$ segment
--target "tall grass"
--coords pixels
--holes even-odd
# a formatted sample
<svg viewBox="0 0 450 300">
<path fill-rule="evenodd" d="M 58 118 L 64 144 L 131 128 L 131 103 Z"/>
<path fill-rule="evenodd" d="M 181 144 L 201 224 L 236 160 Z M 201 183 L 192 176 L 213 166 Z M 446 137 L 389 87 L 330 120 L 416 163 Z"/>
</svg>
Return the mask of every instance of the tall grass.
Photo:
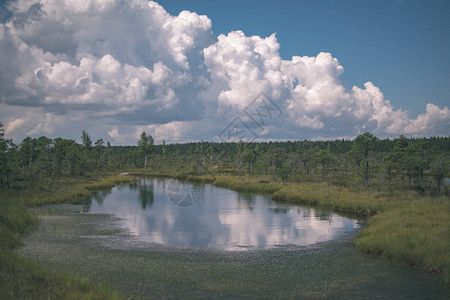
<svg viewBox="0 0 450 300">
<path fill-rule="evenodd" d="M 367 253 L 378 255 L 392 259 L 402 263 L 419 266 L 427 270 L 437 272 L 443 274 L 445 281 L 449 282 L 450 262 L 450 202 L 448 198 L 430 198 L 416 200 L 399 202 L 392 206 L 384 212 L 371 218 L 368 222 L 368 226 L 360 233 L 356 239 L 355 244 L 357 248 Z"/>
<path fill-rule="evenodd" d="M 449 281 L 450 263 L 450 204 L 448 197 L 434 198 L 419 197 L 417 193 L 389 188 L 370 190 L 352 187 L 351 183 L 336 186 L 325 183 L 310 182 L 306 183 L 284 183 L 275 181 L 269 176 L 228 176 L 209 174 L 204 175 L 160 173 L 139 170 L 128 174 L 136 176 L 174 177 L 197 182 L 208 183 L 238 191 L 265 193 L 271 193 L 274 200 L 321 206 L 337 211 L 361 215 L 372 216 L 365 227 L 356 238 L 355 243 L 356 248 L 366 253 L 383 256 L 401 263 L 418 266 L 430 271 L 442 274 L 445 281 Z M 0 299 L 5 298 L 17 289 L 10 279 L 24 271 L 37 272 L 35 277 L 23 276 L 25 284 L 30 291 L 29 295 L 39 295 L 36 289 L 34 278 L 43 278 L 54 285 L 41 295 L 61 295 L 67 298 L 78 295 L 76 291 L 70 292 L 70 286 L 89 290 L 85 294 L 94 299 L 99 295 L 105 295 L 101 287 L 89 287 L 80 279 L 47 273 L 36 267 L 27 265 L 10 250 L 20 245 L 20 235 L 36 221 L 27 211 L 26 207 L 50 203 L 73 202 L 88 195 L 91 191 L 109 188 L 120 183 L 126 183 L 134 180 L 133 176 L 112 176 L 95 181 L 91 178 L 75 179 L 60 179 L 53 182 L 44 182 L 39 186 L 17 193 L 2 193 L 0 199 L 0 284 L 6 283 L 6 292 L 0 291 Z M 60 289 L 68 289 L 68 293 L 63 295 Z M 117 294 L 110 294 L 113 299 Z"/>
<path fill-rule="evenodd" d="M 130 183 L 136 181 L 134 177 L 126 175 L 117 175 L 115 176 L 109 176 L 105 178 L 102 178 L 92 183 L 87 184 L 85 185 L 85 189 L 89 191 L 96 191 L 101 190 L 108 189 L 120 184 Z"/>
<path fill-rule="evenodd" d="M 333 186 L 322 183 L 297 183 L 295 184 L 291 184 L 275 192 L 272 197 L 274 200 L 322 206 L 337 211 L 361 215 L 371 215 L 376 214 L 384 210 L 388 204 L 388 199 L 382 196 L 378 196 L 374 193 L 366 191 L 352 191 L 346 188 Z"/>
<path fill-rule="evenodd" d="M 269 193 L 273 193 L 279 190 L 285 186 L 284 183 L 269 181 L 264 178 L 251 177 L 247 176 L 219 176 L 213 183 L 214 185 L 227 188 L 238 191 L 246 192 Z"/>
<path fill-rule="evenodd" d="M 240 191 L 264 193 L 271 193 L 274 200 L 305 204 L 325 207 L 331 210 L 359 215 L 372 216 L 367 227 L 363 229 L 357 238 L 355 244 L 358 249 L 366 253 L 385 256 L 398 262 L 422 267 L 426 270 L 443 274 L 444 280 L 449 281 L 450 261 L 450 210 L 450 202 L 448 197 L 436 198 L 421 198 L 415 193 L 400 192 L 396 190 L 381 193 L 373 190 L 359 189 L 352 189 L 341 186 L 335 186 L 325 183 L 289 183 L 274 182 L 267 178 L 262 178 L 247 176 L 217 176 L 213 182 L 214 185 Z"/>
<path fill-rule="evenodd" d="M 126 183 L 136 180 L 130 176 L 109 176 L 96 180 L 88 177 L 82 178 L 47 178 L 40 182 L 27 186 L 18 186 L 10 190 L 1 190 L 0 197 L 0 299 L 119 299 L 118 294 L 107 287 L 95 285 L 80 277 L 73 275 L 50 272 L 15 254 L 14 250 L 21 245 L 20 235 L 38 222 L 28 211 L 27 207 L 53 203 L 74 202 L 89 195 L 90 191 L 108 188 L 121 183 Z"/>
</svg>

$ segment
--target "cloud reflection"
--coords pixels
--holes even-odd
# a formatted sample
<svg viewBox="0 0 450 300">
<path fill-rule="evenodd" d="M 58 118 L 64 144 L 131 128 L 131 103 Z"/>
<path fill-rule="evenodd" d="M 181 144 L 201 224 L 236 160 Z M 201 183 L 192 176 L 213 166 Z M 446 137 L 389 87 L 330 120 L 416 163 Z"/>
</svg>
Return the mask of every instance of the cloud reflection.
<svg viewBox="0 0 450 300">
<path fill-rule="evenodd" d="M 115 188 L 108 194 L 103 194 L 100 202 L 97 195 L 90 208 L 90 213 L 104 213 L 113 214 L 121 218 L 126 229 L 143 242 L 161 244 L 172 246 L 212 248 L 226 250 L 268 249 L 281 246 L 298 245 L 309 245 L 337 238 L 359 227 L 358 222 L 330 212 L 322 211 L 316 209 L 276 203 L 266 196 L 247 194 L 243 194 L 209 185 L 204 185 L 202 199 L 193 206 L 188 208 L 179 208 L 173 205 L 166 195 L 167 179 L 141 179 L 140 181 L 127 187 Z"/>
</svg>

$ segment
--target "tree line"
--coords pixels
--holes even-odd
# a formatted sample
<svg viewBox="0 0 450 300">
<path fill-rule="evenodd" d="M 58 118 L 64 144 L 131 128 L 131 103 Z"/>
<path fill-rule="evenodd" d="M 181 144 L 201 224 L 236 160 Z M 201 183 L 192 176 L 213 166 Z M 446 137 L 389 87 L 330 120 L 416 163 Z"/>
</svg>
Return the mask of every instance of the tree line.
<svg viewBox="0 0 450 300">
<path fill-rule="evenodd" d="M 32 182 L 36 182 L 43 178 L 59 176 L 82 176 L 88 172 L 101 169 L 110 170 L 116 170 L 128 167 L 145 167 L 146 160 L 154 140 L 144 134 L 140 139 L 145 139 L 146 144 L 139 145 L 139 148 L 133 147 L 111 146 L 110 142 L 106 142 L 102 139 L 93 142 L 87 131 L 83 130 L 81 136 L 81 144 L 71 139 L 57 138 L 53 139 L 43 136 L 36 138 L 25 137 L 19 144 L 15 144 L 12 140 L 5 137 L 4 125 L 0 122 L 0 188 L 9 188 L 13 183 L 25 181 Z"/>
<path fill-rule="evenodd" d="M 87 131 L 83 130 L 81 134 L 81 144 L 71 139 L 57 138 L 53 139 L 45 137 L 33 138 L 28 137 L 18 144 L 6 138 L 3 126 L 0 122 L 0 188 L 9 188 L 12 184 L 23 181 L 36 182 L 43 178 L 58 176 L 80 176 L 96 170 L 123 170 L 129 168 L 145 168 L 155 172 L 203 174 L 239 174 L 268 175 L 277 180 L 287 181 L 324 181 L 339 185 L 347 185 L 351 182 L 366 186 L 387 185 L 404 185 L 422 192 L 428 191 L 432 194 L 441 194 L 444 180 L 448 174 L 450 162 L 450 137 L 408 138 L 402 135 L 396 139 L 379 139 L 371 133 L 361 134 L 353 140 L 315 141 L 256 142 L 218 143 L 204 141 L 179 144 L 168 144 L 154 145 L 153 137 L 143 131 L 136 146 L 113 146 L 102 139 L 93 142 Z"/>
<path fill-rule="evenodd" d="M 371 133 L 364 133 L 351 140 L 317 141 L 251 142 L 223 143 L 203 142 L 163 145 L 154 146 L 150 167 L 162 170 L 170 170 L 181 173 L 204 174 L 210 173 L 268 175 L 283 181 L 322 181 L 326 181 L 333 184 L 344 185 L 382 186 L 387 185 L 409 187 L 422 193 L 426 191 L 432 194 L 439 194 L 443 183 L 449 171 L 450 163 L 450 137 L 408 138 L 402 135 L 395 139 L 379 139 Z"/>
</svg>

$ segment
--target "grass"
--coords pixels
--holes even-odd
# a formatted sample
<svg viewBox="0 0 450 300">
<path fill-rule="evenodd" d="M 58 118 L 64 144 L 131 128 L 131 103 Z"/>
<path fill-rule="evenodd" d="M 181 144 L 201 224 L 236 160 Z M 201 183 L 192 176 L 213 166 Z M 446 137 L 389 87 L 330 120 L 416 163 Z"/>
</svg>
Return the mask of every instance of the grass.
<svg viewBox="0 0 450 300">
<path fill-rule="evenodd" d="M 107 287 L 95 285 L 82 278 L 73 275 L 51 272 L 18 256 L 14 251 L 21 245 L 20 236 L 37 224 L 37 220 L 29 212 L 27 208 L 45 204 L 75 202 L 89 195 L 91 191 L 109 188 L 121 183 L 126 183 L 136 180 L 130 176 L 107 176 L 95 181 L 99 174 L 92 174 L 83 178 L 47 178 L 30 186 L 17 186 L 9 190 L 2 190 L 0 196 L 0 299 L 20 299 L 24 298 L 37 299 L 119 299 L 118 294 Z"/>
<path fill-rule="evenodd" d="M 286 184 L 279 182 L 273 182 L 264 177 L 234 176 L 221 176 L 217 177 L 213 184 L 220 187 L 224 187 L 229 188 L 233 190 L 245 192 L 268 193 L 273 193 L 283 188 Z"/>
<path fill-rule="evenodd" d="M 138 242 L 135 236 L 118 224 L 116 218 L 105 215 L 91 214 L 73 214 L 80 208 L 69 206 L 47 208 L 37 208 L 32 211 L 38 214 L 42 224 L 26 237 L 26 246 L 20 249 L 20 254 L 53 270 L 68 270 L 88 277 L 94 282 L 106 282 L 121 291 L 125 298 L 136 299 L 270 299 L 425 299 L 447 299 L 450 292 L 438 276 L 421 272 L 406 266 L 398 266 L 386 260 L 362 254 L 354 248 L 353 238 L 358 232 L 352 231 L 348 237 L 303 247 L 299 250 L 276 249 L 260 251 L 223 251 L 210 249 L 169 247 Z"/>
<path fill-rule="evenodd" d="M 285 183 L 274 181 L 271 177 L 206 175 L 156 173 L 137 171 L 129 174 L 136 176 L 149 176 L 172 177 L 205 183 L 209 183 L 239 191 L 263 193 L 271 193 L 275 200 L 326 207 L 333 210 L 355 214 L 372 216 L 355 241 L 356 248 L 365 253 L 382 256 L 397 262 L 420 267 L 426 270 L 442 274 L 445 281 L 449 282 L 450 264 L 450 202 L 448 197 L 434 198 L 419 197 L 412 193 L 399 193 L 397 189 L 383 193 L 369 190 L 359 190 L 341 186 L 335 186 L 324 183 Z M 71 178 L 45 179 L 31 187 L 17 187 L 11 190 L 3 191 L 0 195 L 0 299 L 21 298 L 112 299 L 119 298 L 118 294 L 106 287 L 92 284 L 80 277 L 49 271 L 16 255 L 13 250 L 21 245 L 20 235 L 36 224 L 36 219 L 28 212 L 27 208 L 44 204 L 61 203 L 73 203 L 89 195 L 92 191 L 110 188 L 121 183 L 126 183 L 134 180 L 133 176 L 103 176 L 106 174 L 92 174 L 82 178 Z"/>
<path fill-rule="evenodd" d="M 93 191 L 96 191 L 108 189 L 120 184 L 130 183 L 135 181 L 136 179 L 131 176 L 117 175 L 115 176 L 109 176 L 105 178 L 102 178 L 94 182 L 85 185 L 84 188 L 90 192 Z"/>
<path fill-rule="evenodd" d="M 426 270 L 443 274 L 445 282 L 449 282 L 450 264 L 450 202 L 444 198 L 439 198 L 435 199 L 420 199 L 411 201 L 395 203 L 384 212 L 373 217 L 368 222 L 368 226 L 360 233 L 356 239 L 355 244 L 357 248 L 366 253 L 378 255 L 403 263 L 415 266 L 420 266 Z"/>
<path fill-rule="evenodd" d="M 306 184 L 293 184 L 277 191 L 273 195 L 273 199 L 297 203 L 322 206 L 338 211 L 361 215 L 375 215 L 369 219 L 366 227 L 360 232 L 355 241 L 355 247 L 365 253 L 382 256 L 400 263 L 420 267 L 426 270 L 442 274 L 445 281 L 450 282 L 450 202 L 448 197 L 431 198 L 419 197 L 408 197 L 404 200 L 399 196 L 381 195 L 368 191 L 353 191 L 343 188 L 314 183 Z"/>
<path fill-rule="evenodd" d="M 318 206 L 340 212 L 371 217 L 367 225 L 356 238 L 355 243 L 356 248 L 365 253 L 385 257 L 398 263 L 421 267 L 425 270 L 441 274 L 446 282 L 450 281 L 450 224 L 450 202 L 448 197 L 420 197 L 415 193 L 408 190 L 402 190 L 402 186 L 386 187 L 382 191 L 370 189 L 353 188 L 314 182 L 302 183 L 289 183 L 275 182 L 271 177 L 241 176 L 205 175 L 198 178 L 208 178 L 208 183 L 238 191 L 262 193 L 271 193 L 273 200 Z M 184 176 L 188 180 L 196 180 L 195 176 Z M 172 174 L 163 174 L 167 177 Z"/>
<path fill-rule="evenodd" d="M 120 299 L 119 294 L 113 291 L 108 287 L 99 285 L 95 285 L 91 283 L 86 279 L 76 275 L 59 273 L 47 270 L 11 252 L 7 253 L 2 252 L 0 256 L 0 283 L 1 281 L 0 296 L 1 299 Z"/>
<path fill-rule="evenodd" d="M 369 215 L 373 215 L 384 211 L 389 202 L 385 197 L 377 197 L 376 194 L 366 191 L 350 191 L 349 189 L 342 187 L 338 187 L 320 183 L 298 183 L 296 184 L 291 184 L 275 192 L 272 196 L 274 200 L 291 202 L 311 205 L 320 206 L 336 211 L 368 216 Z"/>
</svg>

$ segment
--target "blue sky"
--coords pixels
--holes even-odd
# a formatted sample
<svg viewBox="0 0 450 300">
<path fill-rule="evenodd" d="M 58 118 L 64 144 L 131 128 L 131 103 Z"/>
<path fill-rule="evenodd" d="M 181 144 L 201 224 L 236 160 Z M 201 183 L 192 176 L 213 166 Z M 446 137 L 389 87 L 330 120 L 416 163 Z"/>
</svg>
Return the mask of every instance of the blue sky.
<svg viewBox="0 0 450 300">
<path fill-rule="evenodd" d="M 329 52 L 338 59 L 345 70 L 341 77 L 345 85 L 350 88 L 354 85 L 362 86 L 366 81 L 371 81 L 382 90 L 385 96 L 396 107 L 401 107 L 410 112 L 410 117 L 414 117 L 423 111 L 426 103 L 431 102 L 442 107 L 450 104 L 450 23 L 450 1 L 446 0 L 282 0 L 275 1 L 261 0 L 241 1 L 237 0 L 219 1 L 197 0 L 184 1 L 170 0 L 162 0 L 158 2 L 170 13 L 176 15 L 184 9 L 207 15 L 212 21 L 214 35 L 225 34 L 233 30 L 243 30 L 246 35 L 257 35 L 265 37 L 275 33 L 281 46 L 280 53 L 283 59 L 289 59 L 294 55 L 305 56 L 315 56 L 320 52 Z"/>
<path fill-rule="evenodd" d="M 260 140 L 332 139 L 351 138 L 368 131 L 382 138 L 394 138 L 402 135 L 417 136 L 450 135 L 450 87 L 450 0 L 353 0 L 205 1 L 91 0 L 69 1 L 40 0 L 0 1 L 0 119 L 9 138 L 20 140 L 27 136 L 35 137 L 46 136 L 78 139 L 84 128 L 96 139 L 102 138 L 114 144 L 135 144 L 143 130 L 152 135 L 157 142 L 217 141 L 234 120 L 252 130 Z M 262 93 L 274 102 L 282 113 L 279 118 L 269 119 L 263 128 L 247 114 L 254 99 Z"/>
</svg>

